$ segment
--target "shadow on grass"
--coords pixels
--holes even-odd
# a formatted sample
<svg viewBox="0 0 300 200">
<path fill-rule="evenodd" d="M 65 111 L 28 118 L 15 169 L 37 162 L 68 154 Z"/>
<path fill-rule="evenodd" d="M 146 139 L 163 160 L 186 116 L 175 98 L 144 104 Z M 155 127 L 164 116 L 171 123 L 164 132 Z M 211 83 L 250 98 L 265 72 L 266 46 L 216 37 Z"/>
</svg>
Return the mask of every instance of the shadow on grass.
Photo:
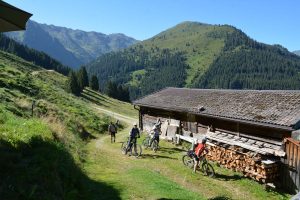
<svg viewBox="0 0 300 200">
<path fill-rule="evenodd" d="M 231 198 L 230 197 L 222 196 L 217 196 L 215 197 L 207 199 L 210 200 L 231 200 Z"/>
<path fill-rule="evenodd" d="M 104 105 L 98 101 L 100 100 L 96 100 L 88 95 L 89 94 L 81 94 L 81 97 L 87 100 L 100 106 Z"/>
<path fill-rule="evenodd" d="M 39 137 L 35 137 L 28 143 L 19 143 L 17 148 L 13 146 L 5 140 L 0 140 L 0 158 L 1 162 L 0 167 L 0 195 L 1 199 L 74 199 L 121 199 L 119 191 L 105 183 L 95 181 L 86 176 L 76 164 L 71 154 L 66 150 L 62 144 L 51 141 L 45 141 Z"/>
<path fill-rule="evenodd" d="M 90 92 L 89 93 L 94 95 L 91 96 L 95 96 L 103 99 L 109 99 L 103 95 L 100 94 L 102 93 L 99 93 L 93 90 L 86 88 L 85 87 L 86 92 Z"/>
<path fill-rule="evenodd" d="M 222 180 L 222 181 L 226 181 L 239 180 L 243 178 L 243 176 L 241 175 L 236 175 L 238 174 L 232 175 L 227 175 L 216 173 L 215 175 L 215 179 Z"/>
<path fill-rule="evenodd" d="M 99 101 L 97 102 L 100 103 L 100 101 L 107 102 L 107 103 L 111 102 L 106 98 L 107 97 L 101 96 L 98 94 L 94 92 L 92 92 L 88 91 L 90 92 L 85 92 L 80 95 L 86 98 L 86 97 L 90 97 L 88 98 L 92 99 L 95 101 Z"/>
<path fill-rule="evenodd" d="M 172 154 L 176 153 L 185 152 L 187 151 L 179 148 L 173 147 L 175 148 L 169 148 L 161 147 L 160 146 L 159 151 L 166 153 Z"/>
<path fill-rule="evenodd" d="M 173 158 L 168 156 L 165 156 L 157 154 L 143 154 L 142 153 L 141 158 L 149 159 L 149 158 L 153 159 L 157 159 L 161 158 L 168 159 L 177 160 L 177 158 Z"/>
<path fill-rule="evenodd" d="M 175 199 L 171 198 L 173 199 L 169 198 L 160 198 L 156 200 L 181 200 L 179 199 Z"/>
<path fill-rule="evenodd" d="M 76 124 L 79 135 L 81 139 L 87 141 L 85 140 L 92 139 L 96 139 L 96 137 L 91 134 L 91 133 L 87 131 L 83 125 L 79 123 Z"/>
</svg>

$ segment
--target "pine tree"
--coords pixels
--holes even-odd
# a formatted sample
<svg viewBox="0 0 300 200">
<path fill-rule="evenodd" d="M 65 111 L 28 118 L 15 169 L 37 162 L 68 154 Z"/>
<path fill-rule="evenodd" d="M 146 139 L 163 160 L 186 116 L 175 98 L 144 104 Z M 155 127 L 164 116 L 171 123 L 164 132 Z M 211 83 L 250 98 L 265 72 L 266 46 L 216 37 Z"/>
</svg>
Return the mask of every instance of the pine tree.
<svg viewBox="0 0 300 200">
<path fill-rule="evenodd" d="M 79 96 L 81 91 L 80 88 L 80 86 L 79 86 L 76 74 L 74 71 L 72 71 L 69 73 L 68 88 L 69 92 L 73 93 L 74 95 Z"/>
<path fill-rule="evenodd" d="M 122 95 L 122 99 L 120 99 L 120 100 L 128 102 L 130 102 L 130 95 L 129 88 L 127 87 L 123 87 Z"/>
<path fill-rule="evenodd" d="M 118 94 L 117 86 L 115 82 L 111 81 L 108 81 L 106 88 L 106 90 L 105 90 L 107 95 L 110 97 L 115 98 L 117 98 Z"/>
<path fill-rule="evenodd" d="M 81 67 L 79 71 L 78 72 L 77 76 L 78 78 L 78 82 L 81 90 L 83 90 L 85 86 L 86 87 L 90 85 L 89 84 L 88 75 L 85 67 Z"/>
<path fill-rule="evenodd" d="M 99 89 L 99 82 L 97 76 L 93 75 L 90 82 L 90 88 L 95 91 L 98 91 Z"/>
</svg>

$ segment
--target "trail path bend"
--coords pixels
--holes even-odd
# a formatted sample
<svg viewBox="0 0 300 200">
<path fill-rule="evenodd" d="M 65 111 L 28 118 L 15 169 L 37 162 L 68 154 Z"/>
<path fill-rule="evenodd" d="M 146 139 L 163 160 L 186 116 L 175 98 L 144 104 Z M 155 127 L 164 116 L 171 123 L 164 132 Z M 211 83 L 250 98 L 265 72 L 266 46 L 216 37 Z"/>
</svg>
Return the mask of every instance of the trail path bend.
<svg viewBox="0 0 300 200">
<path fill-rule="evenodd" d="M 124 115 L 118 113 L 105 109 L 102 108 L 98 106 L 94 106 L 94 108 L 105 114 L 110 116 L 118 120 L 126 122 L 127 124 L 131 124 L 137 121 L 137 119 Z"/>
</svg>

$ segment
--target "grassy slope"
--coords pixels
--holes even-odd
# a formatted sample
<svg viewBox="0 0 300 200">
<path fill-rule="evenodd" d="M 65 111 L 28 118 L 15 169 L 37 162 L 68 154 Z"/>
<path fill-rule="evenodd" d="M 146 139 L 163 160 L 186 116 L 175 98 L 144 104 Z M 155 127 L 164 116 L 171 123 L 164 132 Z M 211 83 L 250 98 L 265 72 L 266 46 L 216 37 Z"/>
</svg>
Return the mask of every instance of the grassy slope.
<svg viewBox="0 0 300 200">
<path fill-rule="evenodd" d="M 65 92 L 64 87 L 67 78 L 53 71 L 47 71 L 10 54 L 0 51 L 0 160 L 5 161 L 1 163 L 0 174 L 1 178 L 0 185 L 0 196 L 4 199 L 45 199 L 60 199 L 64 198 L 69 199 L 80 198 L 89 199 L 89 190 L 94 187 L 103 189 L 98 190 L 96 194 L 107 193 L 112 193 L 111 197 L 114 198 L 118 197 L 118 191 L 104 183 L 100 182 L 95 182 L 87 177 L 82 170 L 85 152 L 83 148 L 88 140 L 92 137 L 104 132 L 107 128 L 107 125 L 110 118 L 95 112 L 83 101 Z M 34 111 L 34 117 L 31 117 L 31 107 L 33 99 L 37 102 Z"/>
<path fill-rule="evenodd" d="M 224 45 L 224 38 L 212 38 L 208 36 L 211 33 L 221 33 L 233 31 L 231 27 L 225 26 L 217 26 L 204 24 L 193 22 L 184 22 L 155 36 L 152 38 L 142 42 L 137 45 L 143 45 L 146 50 L 150 50 L 152 46 L 152 48 L 158 47 L 161 49 L 166 48 L 171 49 L 177 51 L 182 51 L 186 53 L 187 59 L 187 64 L 191 67 L 187 71 L 186 85 L 190 86 L 194 79 L 203 74 L 207 70 L 209 66 L 218 55 L 221 51 Z"/>
<path fill-rule="evenodd" d="M 88 88 L 86 88 L 83 92 L 82 94 L 83 98 L 89 102 L 92 102 L 100 107 L 110 111 L 114 112 L 131 117 L 137 118 L 138 116 L 137 110 L 133 109 L 133 106 L 130 104 L 129 103 L 120 101 L 116 99 L 113 99 L 107 96 L 108 95 L 101 94 L 92 90 Z"/>
</svg>

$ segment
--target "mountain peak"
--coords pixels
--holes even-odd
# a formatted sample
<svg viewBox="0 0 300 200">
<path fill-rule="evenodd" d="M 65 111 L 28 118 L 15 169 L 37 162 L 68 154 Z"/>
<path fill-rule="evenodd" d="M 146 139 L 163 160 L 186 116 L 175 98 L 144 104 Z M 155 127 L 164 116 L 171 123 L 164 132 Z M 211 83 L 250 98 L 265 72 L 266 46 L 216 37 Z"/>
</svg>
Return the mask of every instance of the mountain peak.
<svg viewBox="0 0 300 200">
<path fill-rule="evenodd" d="M 298 51 L 293 51 L 293 53 L 299 56 L 300 56 L 300 50 L 296 50 Z"/>
<path fill-rule="evenodd" d="M 184 21 L 180 23 L 175 26 L 189 25 L 203 26 L 204 24 L 204 26 L 209 25 L 211 26 L 211 24 L 204 23 L 195 21 Z"/>
<path fill-rule="evenodd" d="M 6 33 L 6 35 L 34 49 L 45 52 L 65 65 L 76 68 L 95 59 L 101 55 L 112 51 L 116 51 L 128 47 L 138 41 L 133 38 L 121 33 L 110 34 L 108 35 L 90 30 L 89 32 L 81 30 L 52 25 L 43 24 L 30 20 L 27 24 L 27 31 Z"/>
</svg>

